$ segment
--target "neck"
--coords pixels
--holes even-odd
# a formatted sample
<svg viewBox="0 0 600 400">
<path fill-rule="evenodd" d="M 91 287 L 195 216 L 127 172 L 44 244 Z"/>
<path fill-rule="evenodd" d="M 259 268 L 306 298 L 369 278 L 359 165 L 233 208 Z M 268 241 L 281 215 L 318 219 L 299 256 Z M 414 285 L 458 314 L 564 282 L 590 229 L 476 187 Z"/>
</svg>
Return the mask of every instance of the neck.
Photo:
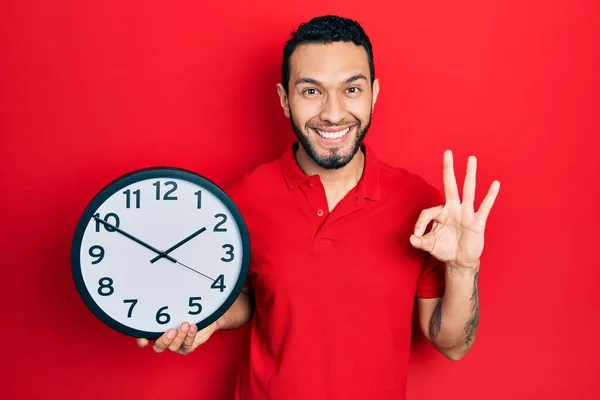
<svg viewBox="0 0 600 400">
<path fill-rule="evenodd" d="M 350 162 L 343 167 L 338 169 L 326 169 L 318 165 L 306 152 L 300 145 L 296 154 L 296 159 L 300 167 L 306 174 L 310 176 L 318 174 L 327 192 L 328 191 L 342 191 L 347 192 L 357 185 L 362 176 L 365 158 L 361 148 L 354 156 Z"/>
</svg>

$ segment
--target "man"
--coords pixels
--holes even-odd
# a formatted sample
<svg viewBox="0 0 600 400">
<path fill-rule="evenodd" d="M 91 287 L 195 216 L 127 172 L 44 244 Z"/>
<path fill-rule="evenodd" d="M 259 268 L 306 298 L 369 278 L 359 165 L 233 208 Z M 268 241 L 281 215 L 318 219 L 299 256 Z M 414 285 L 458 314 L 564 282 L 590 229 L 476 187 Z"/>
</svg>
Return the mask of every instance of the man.
<svg viewBox="0 0 600 400">
<path fill-rule="evenodd" d="M 477 280 L 484 240 L 484 225 L 499 189 L 499 182 L 494 181 L 478 212 L 474 211 L 476 159 L 470 156 L 461 204 L 450 150 L 443 154 L 444 205 L 439 192 L 415 174 L 384 164 L 364 142 L 379 91 L 379 82 L 375 77 L 370 40 L 357 22 L 335 16 L 322 16 L 301 25 L 285 45 L 281 82 L 277 88 L 282 108 L 299 140 L 280 157 L 250 172 L 229 191 L 244 216 L 250 232 L 252 247 L 251 266 L 246 286 L 234 304 L 217 322 L 201 331 L 185 322 L 177 331 L 171 329 L 153 344 L 154 350 L 189 354 L 219 329 L 236 329 L 254 318 L 251 331 L 250 370 L 241 370 L 238 395 L 239 399 L 404 399 L 413 307 L 416 296 L 421 331 L 443 355 L 457 361 L 473 347 L 479 319 L 479 298 Z M 149 341 L 138 338 L 138 344 L 145 348 Z"/>
</svg>

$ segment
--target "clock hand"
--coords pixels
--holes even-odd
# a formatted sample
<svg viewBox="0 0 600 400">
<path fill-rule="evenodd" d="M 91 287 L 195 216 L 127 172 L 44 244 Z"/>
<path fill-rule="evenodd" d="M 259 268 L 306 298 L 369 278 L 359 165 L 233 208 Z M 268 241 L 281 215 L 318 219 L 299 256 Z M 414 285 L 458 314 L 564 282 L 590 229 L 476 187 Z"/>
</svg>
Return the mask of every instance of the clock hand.
<svg viewBox="0 0 600 400">
<path fill-rule="evenodd" d="M 165 254 L 164 253 L 128 233 L 105 221 L 95 216 L 92 217 L 110 228 L 115 230 L 125 236 L 131 239 L 145 247 L 155 252 L 173 262 L 177 264 L 177 260 Z"/>
<path fill-rule="evenodd" d="M 180 262 L 163 252 L 160 251 L 130 234 L 127 233 L 113 225 L 95 216 L 93 216 L 96 220 L 113 229 L 127 237 L 133 240 L 147 248 L 157 253 L 162 257 L 164 257 L 173 262 L 182 265 L 182 266 L 203 276 L 214 282 L 214 279 L 186 265 Z M 180 243 L 182 244 L 186 242 L 193 237 L 204 231 L 207 228 L 202 228 Z"/>
<path fill-rule="evenodd" d="M 159 260 L 160 258 L 165 257 L 171 252 L 195 237 L 206 230 L 205 226 L 197 231 L 187 237 L 168 249 L 161 254 L 152 259 L 150 262 L 153 263 Z"/>
<path fill-rule="evenodd" d="M 216 280 L 212 278 L 190 267 L 178 261 L 177 260 L 177 264 L 179 264 L 186 268 L 187 268 L 209 279 L 214 282 Z M 164 256 L 167 257 L 169 256 Z"/>
</svg>

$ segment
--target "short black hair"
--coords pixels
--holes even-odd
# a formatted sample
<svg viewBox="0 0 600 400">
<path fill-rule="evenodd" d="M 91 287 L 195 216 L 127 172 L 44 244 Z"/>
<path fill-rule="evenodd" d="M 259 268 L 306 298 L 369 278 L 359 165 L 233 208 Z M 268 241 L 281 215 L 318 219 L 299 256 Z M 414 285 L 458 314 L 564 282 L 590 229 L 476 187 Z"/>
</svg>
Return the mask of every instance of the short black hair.
<svg viewBox="0 0 600 400">
<path fill-rule="evenodd" d="M 283 50 L 283 58 L 281 74 L 282 76 L 282 84 L 287 94 L 290 75 L 290 59 L 297 46 L 304 44 L 325 44 L 335 42 L 351 42 L 359 46 L 363 46 L 367 52 L 370 71 L 371 84 L 374 82 L 375 76 L 372 45 L 368 36 L 358 22 L 350 19 L 334 15 L 326 15 L 315 17 L 307 22 L 300 24 L 296 31 L 291 33 L 291 37 L 286 43 Z"/>
</svg>

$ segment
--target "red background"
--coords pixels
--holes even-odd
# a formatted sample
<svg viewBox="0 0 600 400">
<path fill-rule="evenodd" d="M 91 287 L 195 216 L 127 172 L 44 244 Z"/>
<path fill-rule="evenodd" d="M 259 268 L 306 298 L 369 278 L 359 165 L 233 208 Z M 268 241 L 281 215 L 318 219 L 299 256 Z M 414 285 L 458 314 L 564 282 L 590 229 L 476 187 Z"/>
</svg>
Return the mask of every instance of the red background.
<svg viewBox="0 0 600 400">
<path fill-rule="evenodd" d="M 598 1 L 425 1 L 392 5 L 376 0 L 361 3 L 305 1 L 301 3 L 228 1 L 205 5 L 200 1 L 105 1 L 101 2 L 12 0 L 0 5 L 0 78 L 2 295 L 1 307 L 3 358 L 0 392 L 2 398 L 230 399 L 236 365 L 244 358 L 246 331 L 220 332 L 189 357 L 138 349 L 134 340 L 106 327 L 88 311 L 78 296 L 70 276 L 69 251 L 73 231 L 83 209 L 101 187 L 119 175 L 148 165 L 169 164 L 192 169 L 227 187 L 249 169 L 278 155 L 292 137 L 276 95 L 283 43 L 297 24 L 317 14 L 338 13 L 360 20 L 374 43 L 376 71 L 381 80 L 381 91 L 368 140 L 384 161 L 411 169 L 441 189 L 441 159 L 444 148 L 454 149 L 457 177 L 461 188 L 468 154 L 479 156 L 477 206 L 494 178 L 503 184 L 489 221 L 481 275 L 481 325 L 473 352 L 457 364 L 445 359 L 417 336 L 409 376 L 410 399 L 598 399 L 599 324 L 596 313 L 599 258 L 597 248 L 599 213 L 600 44 Z"/>
</svg>

